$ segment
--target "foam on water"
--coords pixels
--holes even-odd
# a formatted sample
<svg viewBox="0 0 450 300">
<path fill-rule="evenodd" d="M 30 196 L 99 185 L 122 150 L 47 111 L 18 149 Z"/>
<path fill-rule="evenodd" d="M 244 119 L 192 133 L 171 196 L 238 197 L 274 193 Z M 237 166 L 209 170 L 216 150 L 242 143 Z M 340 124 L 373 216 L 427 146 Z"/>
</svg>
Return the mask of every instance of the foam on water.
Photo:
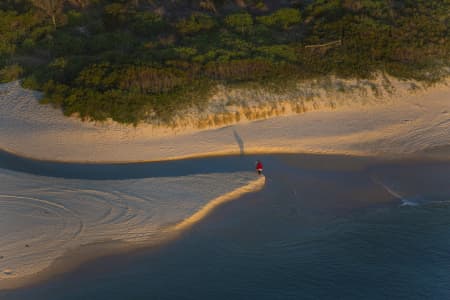
<svg viewBox="0 0 450 300">
<path fill-rule="evenodd" d="M 425 206 L 435 205 L 450 204 L 450 200 L 436 199 L 436 197 L 430 196 L 417 195 L 407 196 L 402 195 L 402 193 L 398 192 L 396 188 L 393 188 L 387 184 L 372 176 L 373 182 L 379 185 L 390 194 L 401 202 L 400 205 L 402 207 L 406 206 L 410 207 Z"/>
<path fill-rule="evenodd" d="M 402 206 L 419 206 L 420 204 L 416 202 L 406 199 L 402 199 L 401 207 Z"/>
<path fill-rule="evenodd" d="M 401 195 L 401 193 L 397 191 L 393 188 L 384 183 L 376 177 L 373 176 L 371 177 L 373 182 L 379 185 L 390 194 L 401 202 L 400 206 L 418 206 L 422 204 L 422 200 L 421 202 L 422 197 L 420 196 L 404 197 L 406 196 Z"/>
</svg>

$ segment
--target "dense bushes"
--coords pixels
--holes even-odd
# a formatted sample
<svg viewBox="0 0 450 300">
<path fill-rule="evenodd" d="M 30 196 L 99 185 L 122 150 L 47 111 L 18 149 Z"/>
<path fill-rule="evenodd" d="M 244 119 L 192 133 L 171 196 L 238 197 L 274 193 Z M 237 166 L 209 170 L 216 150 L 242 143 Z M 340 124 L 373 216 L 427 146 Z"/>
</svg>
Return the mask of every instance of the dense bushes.
<svg viewBox="0 0 450 300">
<path fill-rule="evenodd" d="M 379 0 L 345 1 L 337 0 L 329 1 L 317 0 L 300 2 L 290 7 L 286 6 L 270 11 L 264 1 L 240 1 L 248 7 L 221 8 L 221 1 L 201 1 L 202 5 L 195 6 L 198 1 L 181 1 L 175 2 L 153 1 L 156 10 L 141 1 L 112 1 L 70 0 L 53 12 L 33 7 L 31 0 L 2 2 L 0 14 L 0 81 L 13 80 L 25 73 L 24 85 L 45 91 L 44 101 L 61 107 L 66 115 L 77 114 L 82 118 L 101 120 L 111 118 L 120 122 L 133 123 L 145 120 L 170 122 L 171 117 L 182 108 L 203 103 L 215 84 L 274 84 L 283 87 L 294 80 L 334 74 L 339 76 L 365 78 L 379 71 L 403 78 L 433 81 L 443 75 L 443 67 L 450 65 L 449 16 L 450 2 L 434 0 L 400 1 Z"/>
<path fill-rule="evenodd" d="M 130 67 L 124 70 L 119 86 L 125 90 L 135 91 L 142 94 L 154 93 L 163 93 L 172 91 L 178 87 L 185 85 L 189 83 L 189 78 L 187 78 L 183 72 L 166 68 L 164 69 L 149 67 L 143 67 Z"/>
<path fill-rule="evenodd" d="M 181 19 L 176 25 L 177 30 L 182 34 L 194 34 L 205 30 L 209 30 L 215 26 L 215 20 L 210 16 L 206 14 L 200 13 L 193 13 L 187 18 Z"/>
<path fill-rule="evenodd" d="M 226 16 L 224 20 L 224 24 L 229 28 L 241 33 L 245 33 L 250 31 L 253 25 L 253 16 L 246 12 L 241 12 L 243 13 L 237 13 Z"/>
<path fill-rule="evenodd" d="M 288 8 L 284 8 L 277 11 L 270 15 L 258 17 L 258 21 L 268 26 L 276 26 L 281 28 L 285 30 L 289 29 L 290 26 L 297 24 L 301 22 L 301 15 L 299 9 Z"/>
<path fill-rule="evenodd" d="M 0 67 L 2 62 L 5 63 L 6 60 L 16 53 L 25 39 L 34 40 L 35 33 L 32 31 L 40 22 L 37 16 L 30 12 L 19 14 L 14 11 L 6 11 L 0 10 Z"/>
<path fill-rule="evenodd" d="M 267 76 L 271 73 L 272 65 L 271 63 L 263 60 L 247 59 L 242 60 L 233 60 L 225 62 L 211 62 L 206 65 L 205 71 L 205 75 L 211 78 L 219 80 L 232 81 L 247 81 L 259 79 L 263 78 Z"/>
<path fill-rule="evenodd" d="M 23 71 L 22 67 L 16 64 L 12 64 L 14 65 L 8 65 L 0 69 L 0 83 L 8 82 L 16 80 L 20 78 L 23 73 Z"/>
</svg>

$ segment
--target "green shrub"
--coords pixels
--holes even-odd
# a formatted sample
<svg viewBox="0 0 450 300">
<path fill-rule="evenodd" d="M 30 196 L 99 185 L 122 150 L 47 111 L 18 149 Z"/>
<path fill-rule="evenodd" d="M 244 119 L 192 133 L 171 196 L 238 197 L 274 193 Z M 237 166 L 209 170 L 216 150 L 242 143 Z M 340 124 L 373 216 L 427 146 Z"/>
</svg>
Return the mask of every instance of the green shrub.
<svg viewBox="0 0 450 300">
<path fill-rule="evenodd" d="M 67 21 L 69 26 L 82 26 L 88 23 L 89 21 L 89 17 L 81 12 L 76 10 L 71 10 L 67 12 Z"/>
<path fill-rule="evenodd" d="M 259 47 L 255 50 L 259 53 L 268 58 L 272 60 L 285 60 L 294 62 L 297 61 L 297 53 L 296 49 L 290 46 L 286 45 L 272 45 L 268 46 L 265 46 Z"/>
<path fill-rule="evenodd" d="M 197 33 L 201 31 L 206 31 L 211 29 L 216 26 L 215 20 L 210 16 L 206 14 L 200 13 L 194 13 L 188 18 L 183 19 L 176 24 L 176 27 L 179 33 L 186 35 Z"/>
<path fill-rule="evenodd" d="M 253 16 L 246 12 L 239 12 L 241 13 L 237 13 L 226 16 L 224 20 L 225 25 L 235 31 L 242 33 L 246 33 L 250 32 L 253 26 Z"/>
<path fill-rule="evenodd" d="M 227 8 L 215 1 L 216 15 L 223 16 L 221 27 L 215 17 L 195 10 L 185 1 L 171 1 L 170 8 L 160 15 L 152 11 L 144 1 L 106 0 L 94 0 L 88 8 L 82 9 L 75 5 L 65 5 L 67 24 L 55 28 L 42 18 L 42 14 L 24 1 L 10 0 L 0 12 L 0 70 L 2 82 L 24 77 L 22 86 L 45 91 L 44 101 L 62 107 L 65 114 L 76 114 L 85 119 L 103 120 L 110 118 L 120 122 L 137 124 L 141 119 L 169 123 L 177 112 L 191 105 L 203 105 L 217 84 L 271 89 L 276 92 L 282 92 L 294 86 L 298 80 L 333 75 L 348 78 L 369 78 L 378 72 L 384 72 L 400 78 L 412 78 L 431 83 L 446 75 L 445 68 L 450 66 L 450 51 L 448 15 L 450 2 L 434 0 L 400 1 L 362 0 L 358 1 L 338 0 L 282 1 L 277 4 L 280 9 L 270 12 L 261 0 L 245 0 L 249 10 L 227 15 Z M 168 8 L 163 1 L 152 1 Z M 256 16 L 263 11 L 269 11 L 266 15 Z"/>
<path fill-rule="evenodd" d="M 3 82 L 8 82 L 13 81 L 18 79 L 22 76 L 23 72 L 23 68 L 19 65 L 15 64 L 11 65 L 10 65 L 3 67 L 0 71 L 0 82 L 5 83 Z"/>
<path fill-rule="evenodd" d="M 42 86 L 40 82 L 37 79 L 35 74 L 32 74 L 32 75 L 25 77 L 22 82 L 22 87 L 26 88 L 27 89 L 38 90 L 38 91 L 42 90 Z"/>
<path fill-rule="evenodd" d="M 108 28 L 119 28 L 128 22 L 134 13 L 134 11 L 129 9 L 125 3 L 114 3 L 104 6 L 103 13 L 103 21 Z"/>
<path fill-rule="evenodd" d="M 142 94 L 149 93 L 162 93 L 172 91 L 176 88 L 187 84 L 189 80 L 183 71 L 166 68 L 166 69 L 143 66 L 137 67 L 133 66 L 122 71 L 119 79 L 120 81 L 120 86 L 122 89 L 142 93 Z"/>
<path fill-rule="evenodd" d="M 50 46 L 54 56 L 71 55 L 71 54 L 76 55 L 81 54 L 85 52 L 86 43 L 87 43 L 85 38 L 73 35 L 69 33 L 62 32 L 58 32 L 58 33 L 54 35 L 51 41 L 51 45 Z"/>
<path fill-rule="evenodd" d="M 257 18 L 258 21 L 268 26 L 275 26 L 281 28 L 285 30 L 289 29 L 291 26 L 297 24 L 301 22 L 301 15 L 299 9 L 289 8 L 281 8 L 272 14 L 267 16 L 262 16 Z"/>
<path fill-rule="evenodd" d="M 184 47 L 179 47 L 174 49 L 178 56 L 183 59 L 188 59 L 196 55 L 198 51 L 197 50 L 196 48 Z"/>
<path fill-rule="evenodd" d="M 20 15 L 15 12 L 11 11 L 6 11 L 0 10 L 0 56 L 10 56 L 16 53 L 17 47 L 27 36 L 34 27 L 40 24 L 41 20 L 36 16 L 29 12 Z"/>
<path fill-rule="evenodd" d="M 212 62 L 207 64 L 205 68 L 205 73 L 208 77 L 213 78 L 218 80 L 237 81 L 246 81 L 260 79 L 270 75 L 273 66 L 270 62 L 258 59 L 242 59 L 240 60 L 235 60 L 223 62 Z"/>
<path fill-rule="evenodd" d="M 328 15 L 329 17 L 341 15 L 343 10 L 342 1 L 340 0 L 315 0 L 317 1 L 312 1 L 307 8 L 307 13 L 312 16 L 317 17 L 324 16 Z"/>
<path fill-rule="evenodd" d="M 94 64 L 87 67 L 82 70 L 77 77 L 75 81 L 77 85 L 94 89 L 99 90 L 106 90 L 114 87 L 118 82 L 117 74 L 109 63 L 103 63 L 99 64 Z"/>
<path fill-rule="evenodd" d="M 67 86 L 56 82 L 52 80 L 48 80 L 43 86 L 44 96 L 41 100 L 41 103 L 51 103 L 54 107 L 59 107 L 63 106 L 64 102 L 65 102 L 71 88 Z"/>
<path fill-rule="evenodd" d="M 134 15 L 131 24 L 131 29 L 136 33 L 140 35 L 149 36 L 147 35 L 157 34 L 164 30 L 167 25 L 164 21 L 161 16 L 151 12 L 139 12 Z"/>
</svg>

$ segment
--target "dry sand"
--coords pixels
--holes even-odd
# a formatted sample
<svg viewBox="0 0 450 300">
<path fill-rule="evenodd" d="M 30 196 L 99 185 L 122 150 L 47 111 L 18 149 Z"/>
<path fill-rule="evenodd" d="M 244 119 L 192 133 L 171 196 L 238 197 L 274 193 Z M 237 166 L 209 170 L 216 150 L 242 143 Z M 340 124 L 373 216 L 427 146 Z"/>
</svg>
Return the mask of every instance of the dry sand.
<svg viewBox="0 0 450 300">
<path fill-rule="evenodd" d="M 346 105 L 334 110 L 315 111 L 302 114 L 278 117 L 207 130 L 185 129 L 184 131 L 153 127 L 150 125 L 126 126 L 111 122 L 104 123 L 82 122 L 75 118 L 64 117 L 61 112 L 48 105 L 38 105 L 39 93 L 22 89 L 18 82 L 0 85 L 0 148 L 24 156 L 47 160 L 90 162 L 112 162 L 151 161 L 220 154 L 259 153 L 283 152 L 288 153 L 323 153 L 365 155 L 390 155 L 394 156 L 421 153 L 449 158 L 450 130 L 450 85 L 443 84 L 410 93 L 401 83 L 397 83 L 396 93 L 385 104 L 373 105 Z"/>
</svg>

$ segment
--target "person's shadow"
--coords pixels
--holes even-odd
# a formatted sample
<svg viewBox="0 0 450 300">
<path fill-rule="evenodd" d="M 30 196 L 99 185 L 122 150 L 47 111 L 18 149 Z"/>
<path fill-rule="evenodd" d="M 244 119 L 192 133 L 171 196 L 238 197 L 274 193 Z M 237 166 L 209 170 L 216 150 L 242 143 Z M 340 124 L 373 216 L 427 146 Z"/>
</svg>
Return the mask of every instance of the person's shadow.
<svg viewBox="0 0 450 300">
<path fill-rule="evenodd" d="M 235 129 L 233 129 L 233 131 L 234 137 L 240 149 L 240 155 L 244 155 L 244 142 Z"/>
</svg>

